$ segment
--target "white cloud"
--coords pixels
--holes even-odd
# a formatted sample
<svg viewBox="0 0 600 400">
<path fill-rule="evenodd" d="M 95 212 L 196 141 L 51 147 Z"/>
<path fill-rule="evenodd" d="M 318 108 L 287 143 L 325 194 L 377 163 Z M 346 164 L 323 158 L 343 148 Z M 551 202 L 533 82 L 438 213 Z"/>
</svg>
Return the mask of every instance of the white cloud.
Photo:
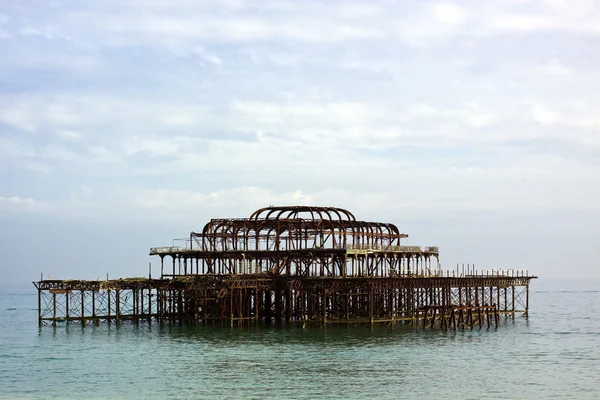
<svg viewBox="0 0 600 400">
<path fill-rule="evenodd" d="M 552 125 L 558 122 L 560 118 L 559 114 L 555 112 L 549 110 L 541 105 L 535 105 L 533 109 L 533 117 L 535 121 L 543 125 L 548 126 Z"/>
<path fill-rule="evenodd" d="M 237 101 L 232 104 L 233 112 L 249 120 L 257 123 L 265 129 L 279 129 L 291 124 L 296 126 L 301 124 L 307 127 L 319 127 L 330 126 L 337 127 L 370 122 L 381 116 L 384 110 L 375 105 L 369 105 L 362 103 L 306 103 L 282 104 L 258 102 L 243 102 Z"/>
<path fill-rule="evenodd" d="M 203 105 L 197 105 L 165 103 L 149 99 L 113 96 L 95 95 L 95 96 L 71 93 L 67 95 L 42 95 L 0 96 L 0 122 L 28 132 L 33 132 L 44 128 L 50 125 L 56 127 L 63 128 L 60 135 L 72 131 L 71 138 L 85 128 L 101 125 L 107 122 L 111 124 L 129 124 L 129 130 L 141 125 L 145 127 L 151 126 L 156 130 L 159 126 L 177 128 L 193 126 L 201 121 L 208 108 Z M 80 129 L 74 134 L 75 128 Z"/>
<path fill-rule="evenodd" d="M 230 121 L 230 128 L 258 132 L 265 132 L 279 138 L 286 138 L 293 142 L 299 141 L 328 148 L 337 147 L 342 149 L 346 148 L 380 146 L 384 141 L 387 146 L 390 140 L 401 136 L 401 128 L 390 126 L 389 113 L 382 107 L 377 105 L 354 102 L 343 103 L 295 102 L 288 104 L 257 102 L 244 102 L 236 101 L 231 105 L 232 117 Z"/>
<path fill-rule="evenodd" d="M 568 207 L 592 210 L 600 199 L 600 193 L 593 189 L 594 175 L 581 174 L 584 168 L 572 166 L 556 157 L 532 157 L 526 161 L 513 160 L 502 169 L 490 168 L 448 168 L 404 165 L 400 168 L 380 169 L 375 175 L 372 168 L 353 168 L 347 171 L 323 169 L 322 184 L 307 190 L 304 180 L 296 180 L 291 184 L 297 188 L 287 191 L 255 186 L 243 186 L 209 192 L 196 192 L 188 190 L 158 189 L 149 189 L 133 195 L 135 206 L 163 217 L 183 219 L 198 210 L 212 215 L 233 216 L 272 204 L 301 204 L 336 205 L 369 215 L 395 214 L 399 217 L 442 217 L 446 215 L 464 215 L 482 214 L 505 215 L 514 212 L 552 212 Z M 344 186 L 344 176 L 352 177 L 355 187 Z M 272 171 L 272 178 L 279 181 L 285 175 Z M 550 167 L 545 171 L 533 168 L 541 163 Z M 573 174 L 580 174 L 575 180 Z"/>
<path fill-rule="evenodd" d="M 457 4 L 448 2 L 437 2 L 430 5 L 430 9 L 433 17 L 436 21 L 443 23 L 457 25 L 463 23 L 466 19 L 466 10 Z"/>
<path fill-rule="evenodd" d="M 39 36 L 45 39 L 49 39 L 50 40 L 54 39 L 71 40 L 66 36 L 65 36 L 58 31 L 54 28 L 47 26 L 41 29 L 38 29 L 28 25 L 20 29 L 18 33 L 24 36 Z"/>
<path fill-rule="evenodd" d="M 3 14 L 0 14 L 0 39 L 6 39 L 11 37 L 12 35 L 1 27 L 3 25 L 10 21 L 10 18 L 7 16 Z"/>
<path fill-rule="evenodd" d="M 82 139 L 83 135 L 80 133 L 75 131 L 69 130 L 65 130 L 58 132 L 58 136 L 64 139 L 68 140 L 72 140 L 76 141 Z"/>
<path fill-rule="evenodd" d="M 122 144 L 122 148 L 126 156 L 140 153 L 152 156 L 168 156 L 175 155 L 183 151 L 186 146 L 185 139 L 178 137 L 154 137 L 133 136 L 124 138 Z"/>
<path fill-rule="evenodd" d="M 525 2 L 520 7 L 502 9 L 500 6 L 495 9 L 489 7 L 487 15 L 488 19 L 486 24 L 481 23 L 481 29 L 491 32 L 503 32 L 526 33 L 541 31 L 565 31 L 580 32 L 595 35 L 600 34 L 600 28 L 597 23 L 600 19 L 600 11 L 592 1 L 581 1 L 572 3 L 549 0 L 541 2 Z"/>
<path fill-rule="evenodd" d="M 457 123 L 461 123 L 473 128 L 481 128 L 491 124 L 497 120 L 497 116 L 492 112 L 484 109 L 482 106 L 472 103 L 463 104 L 458 107 L 442 108 L 425 103 L 420 103 L 408 106 L 406 110 L 401 115 L 401 120 L 407 121 L 424 120 L 446 122 L 452 121 Z"/>
<path fill-rule="evenodd" d="M 286 13 L 277 19 L 278 10 L 274 10 L 271 15 L 245 14 L 239 10 L 225 17 L 214 10 L 191 9 L 189 13 L 155 13 L 139 13 L 134 17 L 122 14 L 108 15 L 102 19 L 109 31 L 119 35 L 126 34 L 130 39 L 120 38 L 127 41 L 145 39 L 167 44 L 191 42 L 198 40 L 215 40 L 219 42 L 231 41 L 238 42 L 265 41 L 284 39 L 308 42 L 336 43 L 350 40 L 379 38 L 383 34 L 377 26 L 361 23 L 357 16 L 349 21 L 337 19 L 333 6 L 327 6 L 322 10 L 328 15 L 315 18 L 314 14 L 307 13 L 304 8 L 295 12 L 282 11 Z M 84 16 L 90 23 L 94 23 L 90 15 Z"/>
<path fill-rule="evenodd" d="M 32 147 L 20 140 L 15 140 L 0 136 L 0 161 L 5 160 L 12 158 L 26 158 L 31 157 L 36 154 Z"/>
<path fill-rule="evenodd" d="M 223 60 L 219 57 L 218 56 L 207 51 L 201 47 L 196 47 L 192 52 L 196 54 L 203 59 L 203 60 L 216 65 L 219 65 L 223 64 Z"/>
<path fill-rule="evenodd" d="M 600 118 L 596 117 L 588 105 L 559 103 L 555 108 L 551 108 L 545 105 L 535 103 L 532 107 L 532 119 L 544 127 L 549 128 L 557 127 L 559 130 L 546 132 L 547 137 L 566 141 L 570 141 L 588 146 L 600 146 Z"/>
<path fill-rule="evenodd" d="M 19 213 L 33 213 L 46 212 L 52 210 L 52 207 L 48 204 L 41 201 L 30 198 L 22 198 L 18 196 L 6 197 L 0 196 L 0 215 L 11 215 Z"/>
<path fill-rule="evenodd" d="M 543 64 L 533 68 L 533 72 L 541 73 L 548 76 L 555 77 L 564 77 L 573 75 L 572 70 L 562 63 L 555 59 L 552 59 Z"/>
<path fill-rule="evenodd" d="M 344 149 L 348 148 L 383 149 L 422 143 L 425 138 L 439 143 L 454 144 L 476 141 L 492 142 L 507 139 L 508 132 L 499 136 L 495 133 L 484 131 L 481 137 L 473 138 L 472 129 L 483 130 L 500 120 L 497 112 L 492 112 L 477 104 L 471 103 L 462 104 L 457 107 L 444 108 L 425 103 L 418 103 L 394 109 L 387 105 L 360 103 L 295 102 L 285 103 L 243 102 L 237 101 L 232 104 L 232 116 L 230 120 L 232 129 L 269 132 L 278 137 L 310 143 L 318 143 L 323 147 Z"/>
<path fill-rule="evenodd" d="M 156 212 L 177 212 L 182 214 L 198 208 L 219 209 L 235 212 L 238 210 L 259 208 L 269 204 L 310 204 L 312 200 L 310 195 L 304 194 L 300 191 L 277 193 L 273 190 L 248 186 L 238 188 L 221 190 L 208 193 L 197 193 L 180 190 L 159 189 L 144 191 L 135 200 L 135 204 L 148 210 Z"/>
<path fill-rule="evenodd" d="M 505 12 L 497 15 L 490 19 L 489 30 L 494 31 L 508 31 L 518 33 L 524 33 L 542 30 L 547 30 L 553 28 L 559 28 L 560 26 L 556 24 L 556 20 L 550 16 L 544 15 L 531 15 Z"/>
</svg>

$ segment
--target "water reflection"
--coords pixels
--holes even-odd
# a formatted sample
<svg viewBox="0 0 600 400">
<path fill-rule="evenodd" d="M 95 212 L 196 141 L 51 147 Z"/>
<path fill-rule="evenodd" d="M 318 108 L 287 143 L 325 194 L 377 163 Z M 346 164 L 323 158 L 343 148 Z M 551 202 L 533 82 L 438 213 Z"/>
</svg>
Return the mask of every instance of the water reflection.
<svg viewBox="0 0 600 400">
<path fill-rule="evenodd" d="M 216 346 L 222 346 L 226 347 L 247 344 L 275 346 L 279 345 L 336 346 L 365 347 L 376 347 L 397 346 L 409 341 L 411 345 L 443 346 L 450 340 L 474 335 L 478 336 L 483 333 L 495 330 L 486 328 L 462 331 L 418 330 L 411 326 L 397 326 L 393 328 L 380 326 L 371 327 L 363 326 L 347 326 L 335 325 L 324 327 L 315 327 L 271 326 L 260 325 L 241 327 L 206 326 L 164 326 L 158 331 L 159 337 L 179 342 L 204 342 Z"/>
</svg>

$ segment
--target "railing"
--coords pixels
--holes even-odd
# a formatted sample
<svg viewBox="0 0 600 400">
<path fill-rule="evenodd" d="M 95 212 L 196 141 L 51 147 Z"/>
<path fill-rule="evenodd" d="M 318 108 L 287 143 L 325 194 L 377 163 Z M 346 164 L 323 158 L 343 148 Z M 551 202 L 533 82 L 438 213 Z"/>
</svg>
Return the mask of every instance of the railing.
<svg viewBox="0 0 600 400">
<path fill-rule="evenodd" d="M 505 277 L 510 278 L 535 277 L 527 270 L 518 270 L 514 269 L 498 270 L 494 269 L 479 271 L 469 271 L 465 273 L 460 272 L 455 269 L 450 270 L 446 269 L 432 269 L 426 268 L 422 270 L 420 269 L 413 273 L 407 274 L 412 276 L 435 277 L 445 277 L 468 278 L 492 278 Z M 408 275 L 405 273 L 401 273 L 398 276 Z"/>
<path fill-rule="evenodd" d="M 346 250 L 379 251 L 409 253 L 426 253 L 439 254 L 439 248 L 434 246 L 429 246 L 425 247 L 417 246 L 380 245 L 366 244 L 351 244 L 344 246 L 336 246 L 335 249 Z M 149 250 L 151 255 L 175 253 L 189 251 L 202 250 L 198 248 L 192 248 L 180 246 L 165 246 L 161 247 L 153 247 Z M 315 249 L 325 250 L 328 248 L 314 247 L 307 247 L 295 250 L 308 250 Z M 239 248 L 238 251 L 252 252 L 255 249 L 247 249 Z M 220 248 L 216 250 L 216 252 L 226 250 Z M 293 250 L 295 249 L 285 249 L 282 251 L 289 250 Z M 231 251 L 234 249 L 229 249 L 226 251 Z"/>
<path fill-rule="evenodd" d="M 344 248 L 347 250 L 362 250 L 399 252 L 416 253 L 420 253 L 424 252 L 429 253 L 439 253 L 439 248 L 434 246 L 420 247 L 422 246 L 409 246 L 387 245 L 360 244 L 350 244 L 345 246 L 340 246 L 340 248 Z"/>
<path fill-rule="evenodd" d="M 162 254 L 175 253 L 185 251 L 189 250 L 188 249 L 184 247 L 178 246 L 165 246 L 161 247 L 153 247 L 149 250 L 151 255 L 158 254 Z"/>
</svg>

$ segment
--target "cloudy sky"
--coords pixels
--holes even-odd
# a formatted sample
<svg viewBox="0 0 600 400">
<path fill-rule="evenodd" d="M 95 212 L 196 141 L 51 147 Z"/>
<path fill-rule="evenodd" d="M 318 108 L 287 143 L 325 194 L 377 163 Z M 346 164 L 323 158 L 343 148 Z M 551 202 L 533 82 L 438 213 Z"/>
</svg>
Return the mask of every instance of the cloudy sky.
<svg viewBox="0 0 600 400">
<path fill-rule="evenodd" d="M 146 0 L 118 1 L 7 1 L 0 5 L 0 287 L 38 280 L 41 272 L 54 278 L 89 278 L 145 275 L 148 269 L 148 249 L 200 229 L 210 217 L 244 217 L 260 206 L 275 204 L 333 205 L 351 209 L 360 219 L 393 222 L 410 235 L 409 244 L 440 245 L 444 267 L 470 262 L 481 268 L 527 268 L 547 281 L 600 280 L 597 238 L 600 233 L 600 9 L 599 1 L 519 0 L 434 2 L 426 1 L 180 1 Z"/>
</svg>

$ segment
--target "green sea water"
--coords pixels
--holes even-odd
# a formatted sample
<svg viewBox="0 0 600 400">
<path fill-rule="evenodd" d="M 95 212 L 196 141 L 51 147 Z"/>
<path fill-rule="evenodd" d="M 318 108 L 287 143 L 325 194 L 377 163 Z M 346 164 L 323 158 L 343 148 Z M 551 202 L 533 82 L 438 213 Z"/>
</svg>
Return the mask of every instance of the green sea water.
<svg viewBox="0 0 600 400">
<path fill-rule="evenodd" d="M 37 296 L 34 289 L 25 293 L 0 293 L 0 399 L 205 399 L 367 399 L 429 398 L 434 399 L 526 399 L 549 398 L 600 399 L 600 292 L 532 292 L 530 302 L 532 308 L 529 317 L 503 318 L 498 328 L 450 332 L 417 330 L 413 328 L 359 327 L 296 328 L 268 326 L 252 327 L 185 327 L 153 324 L 93 325 L 37 326 Z"/>
</svg>

